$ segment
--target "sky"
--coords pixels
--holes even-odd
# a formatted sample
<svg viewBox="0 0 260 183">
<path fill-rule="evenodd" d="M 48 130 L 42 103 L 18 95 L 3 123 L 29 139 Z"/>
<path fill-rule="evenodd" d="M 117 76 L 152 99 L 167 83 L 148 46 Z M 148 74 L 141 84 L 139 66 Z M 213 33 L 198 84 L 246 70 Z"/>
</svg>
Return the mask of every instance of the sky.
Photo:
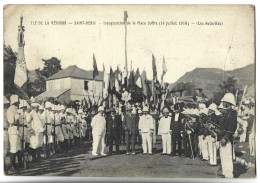
<svg viewBox="0 0 260 183">
<path fill-rule="evenodd" d="M 4 10 L 4 43 L 11 46 L 13 51 L 17 51 L 18 47 L 17 40 L 18 28 L 21 14 L 23 17 L 23 24 L 25 27 L 25 56 L 27 68 L 31 70 L 43 67 L 42 59 L 48 59 L 52 57 L 56 57 L 61 60 L 61 64 L 63 69 L 71 65 L 76 65 L 82 69 L 93 70 L 93 53 L 97 62 L 98 70 L 103 70 L 103 62 L 108 73 L 110 66 L 115 70 L 118 64 L 122 70 L 125 64 L 125 29 L 124 25 L 106 25 L 105 22 L 115 22 L 124 20 L 124 11 L 128 12 L 128 20 L 130 24 L 127 27 L 127 55 L 129 70 L 131 64 L 133 69 L 139 68 L 140 72 L 146 69 L 148 79 L 152 79 L 152 53 L 155 56 L 159 79 L 162 72 L 163 56 L 168 70 L 163 80 L 170 83 L 176 82 L 180 77 L 196 68 L 218 68 L 226 70 L 231 70 L 242 67 L 254 63 L 255 59 L 254 38 L 254 11 L 249 5 L 202 5 L 198 6 L 194 5 L 93 5 L 7 5 Z M 75 21 L 86 21 L 95 22 L 95 25 L 75 25 Z M 50 21 L 66 21 L 66 25 L 52 25 Z M 208 22 L 218 22 L 222 25 L 204 25 Z M 166 25 L 166 22 L 173 22 L 178 25 Z M 188 22 L 190 25 L 180 25 L 179 22 Z M 40 20 L 44 25 L 39 25 Z M 144 22 L 147 24 L 143 24 L 137 22 Z M 45 22 L 50 22 L 45 26 Z M 159 25 L 160 22 L 165 24 Z M 36 25 L 32 22 L 36 21 Z M 147 25 L 150 21 L 151 25 Z"/>
</svg>

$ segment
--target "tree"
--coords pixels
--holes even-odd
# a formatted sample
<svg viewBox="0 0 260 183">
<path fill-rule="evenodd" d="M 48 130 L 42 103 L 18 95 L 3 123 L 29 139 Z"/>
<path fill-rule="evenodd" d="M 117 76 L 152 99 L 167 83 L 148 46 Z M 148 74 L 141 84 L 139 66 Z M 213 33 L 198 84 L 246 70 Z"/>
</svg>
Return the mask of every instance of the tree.
<svg viewBox="0 0 260 183">
<path fill-rule="evenodd" d="M 48 78 L 59 71 L 63 69 L 61 69 L 61 65 L 60 62 L 62 62 L 55 57 L 51 57 L 53 58 L 46 60 L 42 59 L 42 60 L 44 63 L 44 67 L 42 71 L 41 70 L 41 74 L 45 77 Z"/>
<path fill-rule="evenodd" d="M 219 104 L 224 95 L 229 92 L 234 94 L 234 95 L 236 94 L 236 90 L 238 90 L 238 102 L 241 97 L 241 93 L 244 92 L 240 90 L 238 86 L 237 81 L 234 77 L 234 76 L 232 77 L 228 77 L 226 81 L 223 81 L 223 84 L 220 84 L 219 87 L 219 91 L 215 93 L 214 94 L 212 100 L 214 103 Z"/>
<path fill-rule="evenodd" d="M 37 96 L 38 95 L 46 90 L 46 78 L 41 74 L 41 70 L 37 69 L 33 70 L 35 71 L 29 71 L 28 77 L 29 76 L 27 87 L 28 91 L 28 93 L 29 97 L 33 96 Z M 31 76 L 34 75 L 33 77 Z M 33 78 L 35 79 L 32 79 Z"/>
<path fill-rule="evenodd" d="M 4 94 L 7 95 L 9 93 L 11 93 L 14 83 L 14 79 L 15 69 L 16 65 L 17 53 L 13 52 L 12 48 L 8 45 L 7 47 L 4 43 L 4 51 L 3 55 L 4 59 Z"/>
</svg>

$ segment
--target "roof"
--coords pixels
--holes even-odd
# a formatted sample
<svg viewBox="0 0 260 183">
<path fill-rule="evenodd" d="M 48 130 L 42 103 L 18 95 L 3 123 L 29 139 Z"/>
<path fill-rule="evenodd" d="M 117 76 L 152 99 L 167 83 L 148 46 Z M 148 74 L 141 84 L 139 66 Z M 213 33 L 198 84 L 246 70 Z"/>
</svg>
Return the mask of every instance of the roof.
<svg viewBox="0 0 260 183">
<path fill-rule="evenodd" d="M 56 98 L 63 94 L 69 90 L 71 89 L 60 89 L 58 90 L 54 90 L 46 91 L 42 93 L 35 98 L 40 99 L 46 99 L 51 97 Z"/>
<path fill-rule="evenodd" d="M 57 79 L 66 78 L 68 77 L 82 79 L 89 80 L 93 80 L 93 71 L 87 71 L 83 69 L 79 68 L 75 65 L 71 65 L 65 69 L 61 70 L 57 73 L 48 78 L 47 80 L 53 80 Z M 103 81 L 103 72 L 101 71 L 99 71 L 99 75 L 97 76 L 96 76 L 95 80 L 102 81 Z"/>
</svg>

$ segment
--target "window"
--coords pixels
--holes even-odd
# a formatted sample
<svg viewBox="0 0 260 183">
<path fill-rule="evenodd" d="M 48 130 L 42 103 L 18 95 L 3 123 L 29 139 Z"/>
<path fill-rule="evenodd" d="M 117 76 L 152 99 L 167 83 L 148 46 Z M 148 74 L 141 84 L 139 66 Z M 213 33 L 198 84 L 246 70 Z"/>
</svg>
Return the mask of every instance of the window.
<svg viewBox="0 0 260 183">
<path fill-rule="evenodd" d="M 88 82 L 90 81 L 84 81 L 84 89 L 87 90 L 88 90 Z"/>
</svg>

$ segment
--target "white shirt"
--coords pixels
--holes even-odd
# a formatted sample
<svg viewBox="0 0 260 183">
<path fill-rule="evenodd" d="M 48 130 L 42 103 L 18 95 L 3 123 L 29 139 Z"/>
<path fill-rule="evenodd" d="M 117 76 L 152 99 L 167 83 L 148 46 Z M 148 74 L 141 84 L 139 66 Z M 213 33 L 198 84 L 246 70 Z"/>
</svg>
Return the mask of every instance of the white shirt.
<svg viewBox="0 0 260 183">
<path fill-rule="evenodd" d="M 175 113 L 175 121 L 176 123 L 179 119 L 179 113 Z"/>
<path fill-rule="evenodd" d="M 19 116 L 17 107 L 13 105 L 11 105 L 8 109 L 6 113 L 7 118 L 7 122 L 11 125 L 12 125 L 19 120 Z M 13 135 L 17 135 L 18 133 L 17 126 L 9 126 L 8 130 L 8 134 Z"/>
<path fill-rule="evenodd" d="M 153 117 L 151 115 L 147 114 L 148 115 L 142 115 L 139 120 L 139 131 L 140 129 L 142 133 L 146 133 L 152 131 L 150 130 L 154 130 L 154 128 Z"/>
<path fill-rule="evenodd" d="M 106 121 L 103 115 L 102 117 L 98 112 L 98 114 L 94 116 L 91 123 L 92 129 L 92 133 L 96 135 L 101 135 L 101 134 L 106 132 Z"/>
<path fill-rule="evenodd" d="M 170 129 L 171 121 L 171 117 L 168 116 L 167 118 L 163 117 L 160 119 L 159 124 L 158 131 L 158 135 L 165 134 L 169 133 Z"/>
</svg>

